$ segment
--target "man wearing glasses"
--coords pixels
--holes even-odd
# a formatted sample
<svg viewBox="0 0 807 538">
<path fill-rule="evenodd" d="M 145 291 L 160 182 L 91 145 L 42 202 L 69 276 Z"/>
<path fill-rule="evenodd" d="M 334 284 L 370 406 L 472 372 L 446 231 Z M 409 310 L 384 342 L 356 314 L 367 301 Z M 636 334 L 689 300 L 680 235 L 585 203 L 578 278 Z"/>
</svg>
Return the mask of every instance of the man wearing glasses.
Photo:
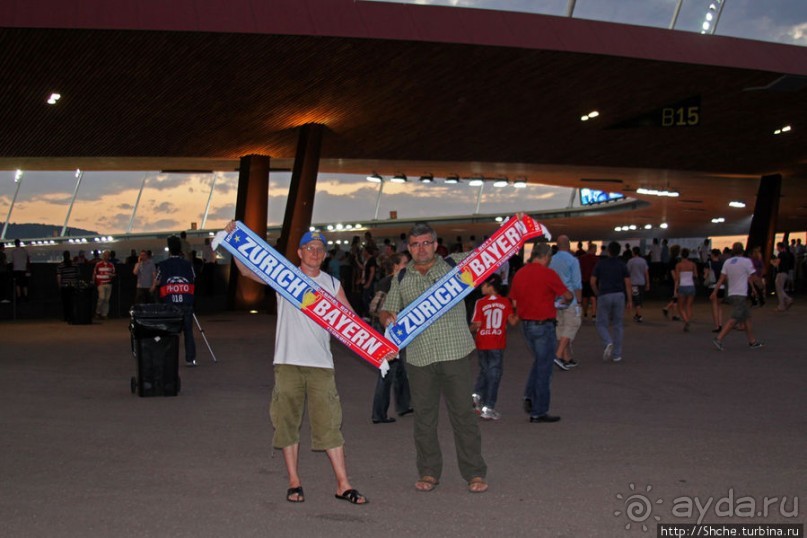
<svg viewBox="0 0 807 538">
<path fill-rule="evenodd" d="M 282 450 L 289 480 L 286 500 L 295 503 L 303 502 L 305 498 L 298 471 L 299 437 L 305 403 L 307 398 L 313 450 L 325 451 L 331 463 L 337 482 L 336 497 L 358 505 L 368 502 L 367 498 L 350 485 L 346 468 L 343 437 L 341 433 L 342 411 L 334 376 L 334 366 L 329 333 L 309 318 L 298 308 L 278 295 L 274 364 L 275 383 L 270 408 L 270 417 L 275 429 L 273 445 Z M 301 260 L 300 270 L 352 310 L 338 279 L 320 270 L 326 251 L 326 239 L 320 232 L 306 232 L 300 241 L 297 253 Z M 265 283 L 236 259 L 241 274 L 260 283 Z M 232 222 L 226 229 L 231 233 L 235 226 Z"/>
<path fill-rule="evenodd" d="M 487 468 L 481 453 L 481 436 L 476 416 L 473 411 L 468 395 L 472 385 L 470 354 L 476 347 L 466 322 L 466 311 L 463 300 L 456 305 L 414 339 L 407 348 L 408 370 L 412 405 L 414 409 L 414 433 L 419 479 L 414 486 L 419 491 L 432 491 L 439 482 L 442 471 L 442 455 L 439 444 L 437 428 L 441 394 L 445 398 L 453 431 L 460 472 L 472 493 L 480 493 L 489 489 L 485 479 Z M 378 320 L 385 326 L 395 322 L 397 314 L 451 270 L 467 253 L 449 255 L 450 263 L 436 255 L 436 232 L 426 224 L 416 224 L 408 233 L 408 245 L 412 260 L 393 281 Z"/>
</svg>

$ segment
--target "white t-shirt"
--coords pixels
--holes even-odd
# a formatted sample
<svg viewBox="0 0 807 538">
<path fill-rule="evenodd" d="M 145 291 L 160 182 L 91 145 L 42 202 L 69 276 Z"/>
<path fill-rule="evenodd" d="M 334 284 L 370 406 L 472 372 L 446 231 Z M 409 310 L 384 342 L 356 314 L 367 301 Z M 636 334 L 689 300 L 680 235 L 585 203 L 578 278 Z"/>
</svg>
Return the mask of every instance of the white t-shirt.
<svg viewBox="0 0 807 538">
<path fill-rule="evenodd" d="M 727 275 L 728 285 L 728 296 L 746 296 L 748 291 L 748 278 L 756 271 L 750 258 L 740 257 L 733 257 L 725 261 L 722 268 L 721 273 Z"/>
<path fill-rule="evenodd" d="M 277 294 L 277 321 L 275 345 L 274 364 L 280 364 L 333 369 L 333 358 L 330 346 L 330 334 L 279 294 Z M 320 272 L 318 276 L 311 278 L 335 297 L 340 287 L 339 281 L 325 272 Z"/>
<path fill-rule="evenodd" d="M 15 247 L 12 251 L 11 255 L 13 266 L 13 271 L 26 271 L 28 263 L 29 257 L 27 251 L 24 247 Z"/>
</svg>

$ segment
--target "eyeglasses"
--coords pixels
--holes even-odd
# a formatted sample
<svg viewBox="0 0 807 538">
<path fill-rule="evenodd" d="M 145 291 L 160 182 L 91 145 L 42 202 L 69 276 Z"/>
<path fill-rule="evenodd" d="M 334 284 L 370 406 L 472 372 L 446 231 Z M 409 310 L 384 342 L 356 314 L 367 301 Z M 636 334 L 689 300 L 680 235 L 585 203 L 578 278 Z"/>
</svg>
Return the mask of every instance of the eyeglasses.
<svg viewBox="0 0 807 538">
<path fill-rule="evenodd" d="M 312 245 L 307 245 L 303 247 L 304 248 L 302 249 L 309 253 L 324 253 L 325 249 L 321 247 L 311 246 Z"/>
<path fill-rule="evenodd" d="M 420 247 L 422 247 L 427 248 L 431 246 L 436 242 L 433 240 L 425 240 L 425 241 L 409 243 L 409 248 L 412 249 L 416 249 Z"/>
</svg>

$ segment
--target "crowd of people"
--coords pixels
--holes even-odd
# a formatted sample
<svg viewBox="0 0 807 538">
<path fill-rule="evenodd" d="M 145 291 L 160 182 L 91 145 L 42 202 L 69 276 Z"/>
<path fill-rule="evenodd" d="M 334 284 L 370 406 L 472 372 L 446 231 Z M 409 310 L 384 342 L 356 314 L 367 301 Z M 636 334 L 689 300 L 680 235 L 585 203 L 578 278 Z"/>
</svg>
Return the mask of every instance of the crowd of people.
<svg viewBox="0 0 807 538">
<path fill-rule="evenodd" d="M 646 294 L 655 288 L 670 290 L 671 298 L 662 315 L 681 322 L 684 333 L 692 330 L 694 300 L 705 289 L 715 316 L 714 346 L 721 351 L 725 337 L 736 328 L 743 331 L 752 350 L 763 346 L 754 333 L 749 304 L 764 304 L 767 293 L 766 268 L 761 266 L 759 251 L 746 254 L 739 242 L 724 252 L 710 249 L 708 240 L 695 250 L 655 241 L 644 256 L 639 247 L 610 242 L 599 251 L 593 243 L 572 253 L 569 237 L 561 235 L 553 245 L 537 240 L 525 264 L 518 256 L 502 261 L 500 269 L 480 285 L 476 301 L 467 304 L 461 300 L 415 338 L 398 357 L 390 357 L 391 371 L 378 378 L 370 416 L 374 425 L 396 422 L 389 414 L 393 393 L 398 417 L 413 414 L 413 432 L 418 478 L 413 485 L 417 491 L 431 492 L 441 483 L 443 457 L 438 438 L 439 401 L 446 401 L 460 474 L 472 494 L 489 490 L 478 420 L 499 420 L 498 389 L 503 375 L 508 325 L 519 325 L 533 359 L 521 400 L 530 423 L 555 423 L 561 417 L 550 413 L 553 370 L 570 371 L 579 364 L 572 347 L 585 318 L 591 317 L 602 344 L 602 359 L 616 364 L 623 360 L 623 321 L 627 310 L 636 324 L 644 323 Z M 386 240 L 378 246 L 370 233 L 355 237 L 349 251 L 327 250 L 325 237 L 307 234 L 300 243 L 301 269 L 329 289 L 347 306 L 382 331 L 395 322 L 398 313 L 414 302 L 479 244 L 458 238 L 449 249 L 430 226 L 420 222 L 397 242 Z M 298 468 L 299 435 L 306 395 L 311 399 L 320 382 L 306 379 L 317 369 L 327 370 L 327 391 L 333 391 L 333 363 L 325 330 L 303 316 L 288 325 L 279 315 L 275 360 L 276 383 L 270 412 L 275 429 L 275 446 L 283 451 L 289 477 L 288 502 L 305 501 Z M 359 505 L 369 501 L 346 480 L 343 439 L 332 423 L 314 418 L 320 413 L 341 413 L 341 409 L 319 410 L 309 408 L 314 448 L 323 449 L 329 456 L 336 478 L 336 497 Z M 786 292 L 794 263 L 785 244 L 769 268 L 778 275 L 775 280 L 780 309 L 786 310 L 794 301 Z M 316 350 L 293 352 L 286 342 L 294 334 L 319 341 Z M 300 381 L 293 390 L 286 386 L 286 365 L 295 369 L 287 374 Z M 472 356 L 478 361 L 478 375 L 472 378 Z M 723 324 L 724 302 L 732 307 Z M 324 405 L 309 399 L 309 406 Z"/>
<path fill-rule="evenodd" d="M 750 349 L 764 345 L 755 336 L 750 306 L 765 304 L 770 279 L 774 284 L 780 312 L 789 309 L 800 244 L 777 243 L 777 254 L 766 268 L 759 249 L 747 253 L 739 242 L 723 252 L 709 248 L 708 240 L 696 250 L 654 240 L 648 252 L 612 241 L 599 250 L 593 242 L 572 252 L 570 238 L 561 234 L 553 244 L 540 240 L 532 244 L 527 261 L 518 256 L 501 261 L 498 270 L 484 281 L 471 302 L 459 301 L 412 340 L 399 356 L 389 356 L 390 372 L 377 379 L 370 417 L 374 425 L 396 422 L 389 414 L 393 394 L 398 418 L 412 414 L 418 491 L 431 492 L 439 485 L 444 468 L 438 429 L 440 400 L 446 401 L 459 469 L 470 493 L 483 493 L 489 488 L 478 420 L 499 420 L 498 389 L 503 375 L 508 325 L 519 325 L 533 361 L 520 398 L 529 423 L 556 423 L 561 417 L 550 413 L 553 370 L 570 371 L 580 364 L 573 345 L 584 320 L 591 316 L 602 345 L 602 360 L 614 363 L 622 362 L 625 310 L 638 325 L 645 321 L 644 298 L 655 287 L 670 289 L 671 297 L 661 314 L 681 322 L 684 333 L 692 330 L 694 302 L 700 289 L 707 289 L 715 327 L 712 345 L 722 352 L 727 335 L 740 328 Z M 298 244 L 299 269 L 381 332 L 396 321 L 397 316 L 482 243 L 458 237 L 448 248 L 429 225 L 419 222 L 397 242 L 387 239 L 379 246 L 369 232 L 355 237 L 348 252 L 332 248 L 320 232 L 307 232 Z M 288 477 L 287 501 L 297 503 L 306 501 L 299 471 L 300 428 L 307 406 L 314 449 L 326 452 L 336 479 L 335 497 L 358 505 L 370 501 L 349 483 L 341 426 L 342 412 L 337 391 L 329 333 L 287 302 L 279 297 L 274 359 L 275 382 L 270 407 L 275 447 L 282 451 Z M 132 252 L 125 266 L 137 279 L 135 302 L 168 301 L 179 305 L 184 313 L 186 365 L 196 365 L 192 325 L 196 257 L 182 236 L 168 239 L 169 259 L 156 265 L 148 251 Z M 117 276 L 114 252 L 94 253 L 93 260 L 85 261 L 82 252 L 74 259 L 67 250 L 57 269 L 57 283 L 63 291 L 81 279 L 79 267 L 88 264 L 99 295 L 95 314 L 103 320 L 108 311 L 109 288 Z M 263 282 L 236 260 L 242 275 Z M 478 376 L 472 377 L 474 354 L 478 362 Z M 724 319 L 723 303 L 732 308 Z"/>
</svg>

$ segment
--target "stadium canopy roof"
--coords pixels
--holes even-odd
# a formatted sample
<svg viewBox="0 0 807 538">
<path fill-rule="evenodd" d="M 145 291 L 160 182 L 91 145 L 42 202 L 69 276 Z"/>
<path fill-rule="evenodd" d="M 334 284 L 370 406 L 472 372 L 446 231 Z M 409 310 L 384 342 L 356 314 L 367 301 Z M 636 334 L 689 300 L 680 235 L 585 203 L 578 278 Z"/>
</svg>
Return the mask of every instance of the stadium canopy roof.
<svg viewBox="0 0 807 538">
<path fill-rule="evenodd" d="M 750 217 L 760 176 L 782 174 L 783 190 L 778 230 L 807 230 L 807 48 L 671 30 L 531 14 L 346 0 L 185 0 L 176 2 L 107 0 L 10 0 L 0 5 L 0 169 L 167 170 L 234 170 L 241 155 L 270 154 L 274 168 L 289 169 L 294 158 L 298 126 L 314 121 L 327 127 L 321 155 L 320 172 L 419 176 L 423 174 L 523 178 L 530 182 L 618 191 L 651 204 L 631 211 L 629 221 L 664 218 L 683 236 L 746 233 L 749 220 L 736 219 L 715 231 L 708 219 L 727 212 L 730 199 L 749 204 L 735 215 Z M 627 215 L 611 212 L 589 219 L 558 218 L 552 228 L 585 236 L 626 222 Z M 677 190 L 678 198 L 660 198 L 635 192 L 640 188 Z M 45 103 L 52 91 L 62 95 L 56 106 Z M 584 122 L 580 117 L 596 109 L 600 116 Z"/>
</svg>

